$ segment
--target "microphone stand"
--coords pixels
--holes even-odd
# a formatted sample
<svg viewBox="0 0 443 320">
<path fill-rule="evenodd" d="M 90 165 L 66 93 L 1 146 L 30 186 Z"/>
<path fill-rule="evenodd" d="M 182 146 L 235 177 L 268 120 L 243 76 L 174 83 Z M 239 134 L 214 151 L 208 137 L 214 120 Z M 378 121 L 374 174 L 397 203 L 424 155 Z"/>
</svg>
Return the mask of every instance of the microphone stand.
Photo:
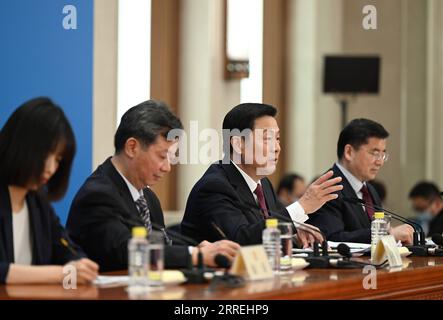
<svg viewBox="0 0 443 320">
<path fill-rule="evenodd" d="M 330 262 L 337 259 L 328 255 L 328 246 L 326 236 L 319 228 L 300 222 L 291 219 L 281 214 L 272 211 L 268 211 L 272 216 L 277 218 L 286 222 L 291 222 L 295 224 L 296 228 L 300 229 L 314 235 L 314 232 L 318 232 L 323 236 L 324 240 L 321 245 L 321 254 L 320 256 L 319 243 L 316 241 L 314 242 L 313 247 L 313 254 L 307 257 L 303 257 L 309 264 L 308 268 L 325 268 L 334 267 L 343 268 L 343 266 L 335 266 Z"/>
<path fill-rule="evenodd" d="M 188 267 L 185 269 L 181 269 L 181 270 L 187 279 L 187 283 L 199 284 L 209 282 L 205 277 L 206 272 L 212 273 L 215 271 L 212 269 L 204 267 L 203 258 L 203 254 L 197 242 L 193 239 L 171 230 L 168 231 L 170 236 L 180 241 L 186 242 L 193 246 L 197 248 L 198 252 L 197 259 L 197 265 L 198 266 L 194 267 L 192 261 L 192 256 L 188 261 Z M 165 238 L 168 239 L 166 231 L 163 226 L 152 222 L 153 228 L 162 232 L 165 234 Z"/>
<path fill-rule="evenodd" d="M 426 244 L 425 236 L 422 227 L 414 222 L 380 206 L 367 204 L 364 200 L 358 198 L 354 198 L 342 197 L 343 201 L 351 203 L 355 205 L 362 205 L 368 208 L 375 210 L 385 211 L 392 215 L 395 219 L 401 222 L 405 223 L 409 225 L 414 229 L 413 240 L 413 245 L 405 246 L 410 250 L 414 256 L 428 256 L 429 254 L 428 250 L 429 248 Z"/>
<path fill-rule="evenodd" d="M 320 233 L 324 239 L 321 245 L 321 255 L 324 256 L 328 256 L 328 246 L 326 238 L 326 236 L 319 228 L 300 222 L 291 219 L 279 213 L 271 211 L 268 210 L 268 211 L 272 217 L 275 217 L 286 222 L 289 222 L 294 224 L 296 228 L 307 232 L 315 237 L 314 231 L 315 232 Z M 318 241 L 314 241 L 313 248 L 313 255 L 317 257 L 320 256 L 319 244 Z"/>
</svg>

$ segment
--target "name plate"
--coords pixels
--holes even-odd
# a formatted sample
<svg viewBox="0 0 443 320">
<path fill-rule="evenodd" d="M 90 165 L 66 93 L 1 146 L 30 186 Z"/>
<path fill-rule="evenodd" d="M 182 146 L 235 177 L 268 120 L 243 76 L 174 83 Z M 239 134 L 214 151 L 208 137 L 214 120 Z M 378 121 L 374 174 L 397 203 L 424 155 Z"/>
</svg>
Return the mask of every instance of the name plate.
<svg viewBox="0 0 443 320">
<path fill-rule="evenodd" d="M 240 248 L 239 252 L 236 257 L 231 268 L 230 273 L 236 275 L 241 276 L 249 280 L 259 280 L 273 278 L 274 275 L 269 262 L 265 251 L 263 245 L 255 245 L 251 246 L 245 246 Z"/>
<path fill-rule="evenodd" d="M 390 267 L 400 267 L 403 265 L 401 256 L 394 237 L 391 235 L 387 235 L 382 237 L 381 237 L 379 241 L 376 246 L 373 257 L 371 257 L 374 264 L 381 264 L 387 259 Z"/>
</svg>

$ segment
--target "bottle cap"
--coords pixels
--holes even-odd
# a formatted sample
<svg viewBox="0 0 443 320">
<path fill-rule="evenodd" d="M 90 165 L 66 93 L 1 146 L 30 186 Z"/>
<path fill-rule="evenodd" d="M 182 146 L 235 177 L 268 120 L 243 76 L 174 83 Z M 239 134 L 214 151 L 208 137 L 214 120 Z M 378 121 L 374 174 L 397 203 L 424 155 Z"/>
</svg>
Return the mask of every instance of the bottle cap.
<svg viewBox="0 0 443 320">
<path fill-rule="evenodd" d="M 269 228 L 276 228 L 278 224 L 278 220 L 276 219 L 267 219 L 266 222 L 266 227 Z"/>
<path fill-rule="evenodd" d="M 375 212 L 374 214 L 374 218 L 377 219 L 384 219 L 384 212 Z"/>
<path fill-rule="evenodd" d="M 132 230 L 132 236 L 135 237 L 139 238 L 143 238 L 147 236 L 147 231 L 145 227 L 140 227 L 140 226 L 138 227 L 133 227 Z"/>
</svg>

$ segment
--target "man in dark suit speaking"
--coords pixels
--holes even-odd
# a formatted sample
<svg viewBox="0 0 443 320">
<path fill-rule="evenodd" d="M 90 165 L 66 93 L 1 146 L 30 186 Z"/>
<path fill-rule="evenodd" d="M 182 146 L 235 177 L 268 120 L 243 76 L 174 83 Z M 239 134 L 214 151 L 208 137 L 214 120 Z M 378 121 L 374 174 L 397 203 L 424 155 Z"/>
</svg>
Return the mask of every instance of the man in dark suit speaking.
<svg viewBox="0 0 443 320">
<path fill-rule="evenodd" d="M 128 256 L 128 241 L 131 237 L 131 231 L 134 226 L 145 226 L 149 231 L 158 227 L 162 228 L 167 239 L 167 234 L 164 230 L 164 217 L 159 200 L 149 186 L 153 185 L 169 172 L 171 158 L 177 149 L 178 140 L 166 140 L 168 132 L 175 129 L 182 129 L 182 123 L 163 104 L 150 100 L 133 107 L 124 114 L 114 138 L 115 154 L 104 162 L 86 181 L 76 195 L 71 206 L 67 224 L 70 234 L 82 247 L 91 259 L 99 263 L 103 271 L 126 269 Z M 190 257 L 195 265 L 197 261 L 197 249 L 186 245 L 166 245 L 165 250 L 165 264 L 167 268 L 187 267 Z M 214 265 L 215 254 L 223 254 L 232 260 L 239 248 L 238 244 L 226 240 L 213 243 L 205 241 L 199 244 L 206 265 Z"/>
<path fill-rule="evenodd" d="M 381 206 L 381 200 L 369 181 L 373 180 L 382 166 L 389 159 L 386 150 L 386 141 L 389 135 L 382 125 L 371 120 L 365 119 L 355 119 L 344 128 L 340 134 L 337 145 L 337 152 L 338 160 L 333 167 L 334 176 L 343 178 L 343 189 L 339 194 L 339 198 L 329 202 L 310 217 L 309 222 L 320 228 L 330 240 L 340 242 L 348 242 L 371 243 L 371 222 L 375 211 L 371 208 L 343 201 L 341 197 L 354 198 L 360 198 L 370 205 Z M 408 244 L 412 244 L 413 229 L 408 225 L 401 225 L 390 230 L 396 239 Z"/>
<path fill-rule="evenodd" d="M 332 175 L 332 171 L 326 174 L 310 185 L 305 193 L 299 200 L 285 208 L 278 200 L 270 181 L 266 177 L 274 172 L 280 154 L 279 129 L 275 118 L 277 111 L 272 105 L 248 103 L 238 105 L 228 112 L 223 121 L 223 143 L 225 158 L 216 163 L 212 164 L 193 188 L 188 198 L 184 216 L 181 226 L 183 233 L 199 240 L 206 239 L 213 241 L 226 237 L 243 245 L 262 243 L 262 232 L 265 227 L 265 220 L 276 212 L 298 222 L 303 222 L 308 219 L 307 214 L 315 211 L 326 202 L 337 197 L 334 193 L 342 188 L 339 184 L 341 178 L 329 179 Z M 314 235 L 298 229 L 297 234 L 305 248 L 309 242 L 314 242 Z M 317 240 L 322 240 L 321 234 L 316 234 Z"/>
</svg>

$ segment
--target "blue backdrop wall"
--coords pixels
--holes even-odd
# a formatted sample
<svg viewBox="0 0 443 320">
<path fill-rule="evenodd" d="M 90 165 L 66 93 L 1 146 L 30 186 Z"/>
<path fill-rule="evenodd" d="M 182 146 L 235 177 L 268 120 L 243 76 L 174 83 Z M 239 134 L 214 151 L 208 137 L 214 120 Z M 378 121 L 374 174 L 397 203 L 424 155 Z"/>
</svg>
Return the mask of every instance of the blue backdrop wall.
<svg viewBox="0 0 443 320">
<path fill-rule="evenodd" d="M 92 98 L 93 28 L 93 0 L 0 0 L 0 6 L 0 128 L 15 108 L 28 99 L 38 96 L 48 96 L 63 108 L 73 127 L 77 143 L 77 150 L 68 191 L 64 199 L 53 204 L 64 225 L 71 201 L 77 190 L 91 171 L 92 159 Z M 64 29 L 63 19 L 74 11 L 63 12 L 65 5 L 74 5 L 77 15 L 77 29 Z M 69 21 L 73 25 L 73 20 Z"/>
</svg>

